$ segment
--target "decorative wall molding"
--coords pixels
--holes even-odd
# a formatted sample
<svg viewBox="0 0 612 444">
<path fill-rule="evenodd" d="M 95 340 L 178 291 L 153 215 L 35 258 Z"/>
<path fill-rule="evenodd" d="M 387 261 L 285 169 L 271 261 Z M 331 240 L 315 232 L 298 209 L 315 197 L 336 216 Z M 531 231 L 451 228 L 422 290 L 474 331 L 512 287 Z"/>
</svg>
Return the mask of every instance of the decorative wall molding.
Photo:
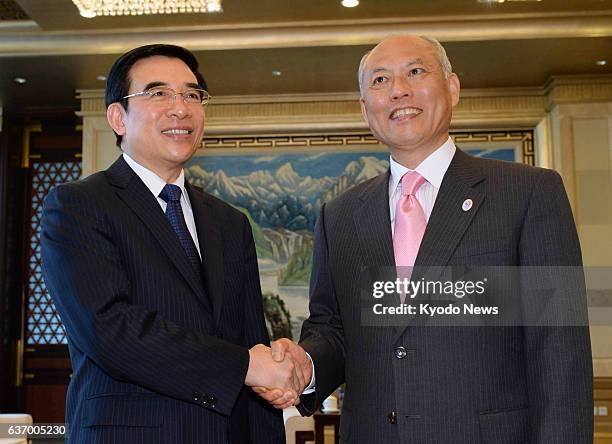
<svg viewBox="0 0 612 444">
<path fill-rule="evenodd" d="M 595 102 L 602 101 L 612 101 L 612 75 L 603 75 L 599 76 L 585 75 L 583 76 L 554 76 L 544 85 L 544 90 L 547 95 L 548 102 L 547 107 L 549 109 L 558 104 Z"/>
<path fill-rule="evenodd" d="M 378 140 L 369 133 L 353 134 L 315 135 L 296 135 L 274 136 L 217 137 L 205 137 L 202 143 L 202 148 L 206 149 L 235 148 L 239 149 L 246 148 L 276 148 L 283 149 L 287 148 L 310 147 L 345 147 L 355 146 L 374 145 L 383 147 Z"/>
<path fill-rule="evenodd" d="M 332 20 L 309 22 L 265 23 L 238 25 L 198 26 L 175 28 L 144 28 L 85 31 L 42 31 L 10 32 L 10 28 L 5 28 L 0 41 L 0 56 L 31 55 L 120 54 L 132 48 L 156 41 L 170 42 L 194 50 L 213 50 L 357 45 L 375 44 L 388 35 L 408 32 L 436 36 L 441 42 L 558 38 L 599 37 L 612 35 L 612 14 L 608 11 L 586 11 L 582 13 L 528 14 L 507 14 L 438 16 L 434 18 L 422 18 L 342 20 Z"/>
<path fill-rule="evenodd" d="M 368 130 L 367 125 L 360 113 L 352 114 L 328 114 L 319 113 L 311 115 L 273 115 L 266 117 L 255 116 L 233 117 L 217 117 L 207 116 L 205 134 L 210 135 L 277 134 L 300 133 L 327 133 Z"/>
<path fill-rule="evenodd" d="M 249 149 L 258 148 L 275 149 L 321 147 L 325 146 L 331 149 L 340 147 L 345 148 L 350 147 L 377 146 L 386 151 L 386 148 L 368 131 L 351 134 L 321 134 L 295 135 L 239 136 L 205 137 L 202 142 L 201 149 Z M 505 144 L 516 145 L 521 161 L 532 166 L 536 165 L 536 157 L 534 143 L 534 130 L 495 131 L 451 131 L 451 137 L 458 146 L 489 145 L 493 148 Z"/>
<path fill-rule="evenodd" d="M 534 166 L 537 164 L 536 160 L 534 131 L 531 129 L 526 130 L 496 131 L 451 131 L 451 136 L 457 146 L 469 146 L 471 142 L 491 144 L 493 146 L 499 146 L 500 143 L 512 142 L 517 144 L 522 157 L 520 160 L 526 164 Z"/>
<path fill-rule="evenodd" d="M 452 128 L 497 127 L 518 127 L 533 128 L 545 117 L 547 100 L 541 88 L 523 88 L 515 90 L 509 87 L 509 89 L 481 90 L 469 90 L 462 93 L 459 103 L 454 110 Z"/>
</svg>

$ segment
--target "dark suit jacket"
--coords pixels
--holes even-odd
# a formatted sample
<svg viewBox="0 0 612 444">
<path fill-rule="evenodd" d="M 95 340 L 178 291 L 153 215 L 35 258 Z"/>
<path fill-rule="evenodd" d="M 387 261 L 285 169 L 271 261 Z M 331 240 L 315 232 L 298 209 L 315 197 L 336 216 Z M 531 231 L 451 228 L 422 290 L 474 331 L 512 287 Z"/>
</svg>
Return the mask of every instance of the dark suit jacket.
<svg viewBox="0 0 612 444">
<path fill-rule="evenodd" d="M 249 361 L 248 348 L 258 343 L 268 344 L 253 237 L 247 218 L 236 209 L 186 183 L 194 215 L 203 259 L 204 282 L 198 278 L 167 218 L 152 193 L 121 157 L 108 170 L 94 174 L 85 179 L 53 188 L 45 201 L 42 224 L 42 256 L 45 281 L 67 331 L 73 370 L 67 401 L 67 418 L 72 442 L 95 443 L 131 442 L 152 443 L 273 443 L 284 442 L 282 415 L 262 402 L 244 384 Z"/>
<path fill-rule="evenodd" d="M 530 326 L 478 327 L 433 327 L 410 325 L 406 328 L 362 326 L 360 315 L 359 282 L 364 266 L 394 266 L 388 199 L 389 172 L 358 185 L 323 207 L 316 227 L 313 270 L 310 294 L 310 318 L 304 323 L 300 343 L 315 361 L 316 394 L 303 396 L 302 414 L 311 413 L 339 384 L 347 384 L 340 428 L 341 441 L 370 443 L 585 443 L 593 441 L 592 367 L 588 326 L 552 327 Z M 443 180 L 414 267 L 461 265 L 520 266 L 581 266 L 581 253 L 573 219 L 560 176 L 554 171 L 517 164 L 469 157 L 458 149 Z M 586 308 L 583 277 L 577 288 L 576 305 Z M 462 203 L 469 198 L 474 201 L 470 211 L 462 211 Z"/>
</svg>

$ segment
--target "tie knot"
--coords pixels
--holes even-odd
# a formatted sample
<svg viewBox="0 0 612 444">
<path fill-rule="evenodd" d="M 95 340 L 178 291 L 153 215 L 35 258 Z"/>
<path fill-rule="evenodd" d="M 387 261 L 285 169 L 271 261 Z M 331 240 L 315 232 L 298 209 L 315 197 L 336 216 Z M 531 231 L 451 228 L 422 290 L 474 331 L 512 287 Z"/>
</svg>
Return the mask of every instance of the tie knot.
<svg viewBox="0 0 612 444">
<path fill-rule="evenodd" d="M 162 199 L 167 203 L 170 201 L 179 201 L 181 197 L 182 191 L 180 187 L 176 185 L 172 184 L 166 184 L 158 196 Z"/>
<path fill-rule="evenodd" d="M 401 180 L 402 188 L 402 195 L 415 195 L 419 188 L 425 182 L 425 178 L 415 171 L 412 171 L 405 173 Z"/>
</svg>

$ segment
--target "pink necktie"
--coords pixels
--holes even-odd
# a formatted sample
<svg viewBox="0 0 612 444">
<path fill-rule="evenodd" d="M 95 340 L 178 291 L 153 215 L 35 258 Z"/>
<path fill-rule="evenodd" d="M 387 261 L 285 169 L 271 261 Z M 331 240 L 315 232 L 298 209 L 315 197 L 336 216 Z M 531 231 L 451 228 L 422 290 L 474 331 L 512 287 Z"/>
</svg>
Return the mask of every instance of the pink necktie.
<svg viewBox="0 0 612 444">
<path fill-rule="evenodd" d="M 394 252 L 396 267 L 410 267 L 414 266 L 418 252 L 426 227 L 426 221 L 424 212 L 416 197 L 416 193 L 425 180 L 417 171 L 412 171 L 405 174 L 401 179 L 402 189 L 402 196 L 398 202 L 396 210 L 393 243 Z M 407 270 L 402 271 L 401 268 L 398 272 L 398 277 L 402 278 L 406 277 L 409 278 L 411 273 Z M 404 303 L 406 295 L 401 293 L 400 297 L 401 303 Z"/>
</svg>

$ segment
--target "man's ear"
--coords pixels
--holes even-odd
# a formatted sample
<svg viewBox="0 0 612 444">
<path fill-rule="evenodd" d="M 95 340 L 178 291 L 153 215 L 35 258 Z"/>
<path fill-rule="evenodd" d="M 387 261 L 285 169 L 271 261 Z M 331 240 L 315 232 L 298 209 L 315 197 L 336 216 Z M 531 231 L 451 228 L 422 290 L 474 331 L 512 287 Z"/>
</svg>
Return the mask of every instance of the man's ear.
<svg viewBox="0 0 612 444">
<path fill-rule="evenodd" d="M 112 129 L 118 134 L 122 136 L 125 135 L 126 130 L 124 120 L 125 122 L 126 111 L 120 103 L 116 102 L 109 105 L 107 109 L 107 119 Z"/>
<path fill-rule="evenodd" d="M 454 108 L 458 104 L 460 95 L 460 82 L 458 77 L 455 73 L 451 73 L 447 81 L 448 81 L 450 93 L 451 93 L 452 105 Z"/>
<path fill-rule="evenodd" d="M 368 119 L 366 106 L 365 101 L 363 97 L 360 97 L 359 101 L 362 115 L 366 123 L 369 123 Z"/>
</svg>

